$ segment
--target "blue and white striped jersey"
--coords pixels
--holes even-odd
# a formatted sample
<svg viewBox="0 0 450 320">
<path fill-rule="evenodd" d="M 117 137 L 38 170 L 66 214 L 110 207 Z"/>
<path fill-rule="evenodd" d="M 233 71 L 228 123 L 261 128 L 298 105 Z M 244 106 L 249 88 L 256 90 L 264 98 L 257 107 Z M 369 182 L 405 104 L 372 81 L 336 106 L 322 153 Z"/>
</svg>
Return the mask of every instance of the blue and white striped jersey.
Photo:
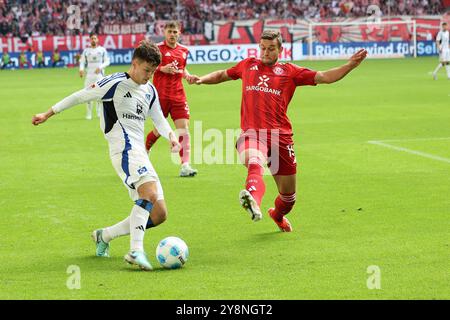
<svg viewBox="0 0 450 320">
<path fill-rule="evenodd" d="M 56 114 L 75 105 L 94 100 L 101 100 L 103 103 L 103 113 L 101 117 L 101 127 L 109 144 L 110 156 L 133 149 L 141 150 L 145 152 L 144 129 L 145 120 L 149 117 L 153 120 L 155 127 L 162 136 L 169 140 L 169 134 L 173 131 L 162 113 L 157 92 L 155 88 L 152 84 L 148 83 L 144 85 L 140 85 L 133 81 L 127 73 L 116 73 L 103 78 L 90 86 L 71 95 L 54 105 L 52 109 Z"/>
</svg>

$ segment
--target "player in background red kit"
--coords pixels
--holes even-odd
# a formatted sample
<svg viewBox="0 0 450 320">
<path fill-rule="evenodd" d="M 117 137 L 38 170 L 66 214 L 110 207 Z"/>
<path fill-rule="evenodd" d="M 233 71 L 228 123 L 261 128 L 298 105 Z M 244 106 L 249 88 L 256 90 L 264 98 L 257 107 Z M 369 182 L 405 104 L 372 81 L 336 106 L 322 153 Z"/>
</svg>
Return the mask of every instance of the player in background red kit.
<svg viewBox="0 0 450 320">
<path fill-rule="evenodd" d="M 353 55 L 345 65 L 325 71 L 315 71 L 300 67 L 290 63 L 282 63 L 278 62 L 279 55 L 282 51 L 282 39 L 280 33 L 276 31 L 267 30 L 262 33 L 260 44 L 260 58 L 247 58 L 228 70 L 219 70 L 203 76 L 196 80 L 196 84 L 215 84 L 230 80 L 242 79 L 241 128 L 242 132 L 236 144 L 237 149 L 241 159 L 248 169 L 245 189 L 241 191 L 239 196 L 241 204 L 246 211 L 250 213 L 253 221 L 259 221 L 262 217 L 260 206 L 262 198 L 265 192 L 265 186 L 263 178 L 263 165 L 267 163 L 278 189 L 279 194 L 276 198 L 274 208 L 270 208 L 268 212 L 281 231 L 288 232 L 292 231 L 292 227 L 285 215 L 289 213 L 294 205 L 296 197 L 296 161 L 293 145 L 291 123 L 287 116 L 287 108 L 297 86 L 337 82 L 360 64 L 367 57 L 367 51 L 362 49 Z"/>
<path fill-rule="evenodd" d="M 153 83 L 157 90 L 159 97 L 162 110 L 165 117 L 170 115 L 179 134 L 179 141 L 182 147 L 179 153 L 181 160 L 181 164 L 180 177 L 194 177 L 198 172 L 190 166 L 190 152 L 189 117 L 189 108 L 182 82 L 183 78 L 192 84 L 198 77 L 189 74 L 186 68 L 188 49 L 178 43 L 180 32 L 180 27 L 179 23 L 175 21 L 170 21 L 164 27 L 165 41 L 158 44 L 160 50 L 162 55 L 162 62 L 155 72 L 153 79 Z M 146 141 L 146 148 L 148 152 L 160 136 L 155 127 L 147 136 Z"/>
</svg>

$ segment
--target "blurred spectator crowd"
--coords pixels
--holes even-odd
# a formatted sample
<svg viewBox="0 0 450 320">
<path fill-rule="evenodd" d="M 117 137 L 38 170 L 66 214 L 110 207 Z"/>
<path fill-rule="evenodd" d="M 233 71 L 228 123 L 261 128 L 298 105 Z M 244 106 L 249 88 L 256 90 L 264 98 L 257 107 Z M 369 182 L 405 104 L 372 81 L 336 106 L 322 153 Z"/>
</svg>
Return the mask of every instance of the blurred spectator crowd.
<svg viewBox="0 0 450 320">
<path fill-rule="evenodd" d="M 120 0 L 105 0 L 101 1 L 87 0 L 64 1 L 58 0 L 0 0 L 0 36 L 10 35 L 22 37 L 44 35 L 64 35 L 78 33 L 88 34 L 91 30 L 102 34 L 105 25 L 144 24 L 147 32 L 153 32 L 156 20 L 179 20 L 183 23 L 185 33 L 196 34 L 204 33 L 204 22 L 223 20 L 282 19 L 293 18 L 322 19 L 344 17 L 359 17 L 368 16 L 376 13 L 382 16 L 393 15 L 435 15 L 444 13 L 443 1 L 439 0 L 287 0 L 182 0 L 175 1 L 159 0 Z M 78 19 L 80 28 L 72 29 L 68 28 L 68 21 L 77 22 L 73 19 Z M 68 12 L 68 8 L 72 5 L 79 7 L 79 12 L 74 11 Z M 376 5 L 380 10 L 375 9 L 372 5 Z"/>
</svg>

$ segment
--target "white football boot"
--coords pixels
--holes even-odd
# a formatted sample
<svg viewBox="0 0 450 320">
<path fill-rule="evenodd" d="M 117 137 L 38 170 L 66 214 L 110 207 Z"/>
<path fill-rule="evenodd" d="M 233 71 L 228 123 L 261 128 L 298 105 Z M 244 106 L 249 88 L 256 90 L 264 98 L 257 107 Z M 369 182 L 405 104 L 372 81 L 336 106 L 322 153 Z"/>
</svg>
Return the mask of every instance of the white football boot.
<svg viewBox="0 0 450 320">
<path fill-rule="evenodd" d="M 180 173 L 180 177 L 193 177 L 198 174 L 198 170 L 192 168 L 189 164 L 190 163 L 184 163 L 181 168 Z"/>
<path fill-rule="evenodd" d="M 240 192 L 239 197 L 241 206 L 250 214 L 251 219 L 255 222 L 256 222 L 262 219 L 262 214 L 260 209 L 256 201 L 248 190 L 245 189 Z"/>
</svg>

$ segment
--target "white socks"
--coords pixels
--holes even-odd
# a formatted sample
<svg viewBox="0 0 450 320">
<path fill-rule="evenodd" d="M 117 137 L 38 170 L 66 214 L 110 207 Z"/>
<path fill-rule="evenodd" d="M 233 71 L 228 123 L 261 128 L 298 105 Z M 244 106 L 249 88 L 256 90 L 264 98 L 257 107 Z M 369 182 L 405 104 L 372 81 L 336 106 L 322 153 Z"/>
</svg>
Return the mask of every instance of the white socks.
<svg viewBox="0 0 450 320">
<path fill-rule="evenodd" d="M 130 234 L 130 247 L 132 251 L 143 251 L 143 243 L 146 227 L 147 222 L 149 217 L 149 212 L 138 205 L 134 205 L 129 218 L 130 228 L 129 230 Z"/>
<path fill-rule="evenodd" d="M 87 119 L 91 119 L 92 117 L 93 102 L 91 101 L 92 102 L 87 102 L 87 113 L 86 117 Z"/>
<path fill-rule="evenodd" d="M 433 74 L 436 75 L 438 71 L 439 71 L 442 66 L 442 65 L 440 62 L 434 71 Z"/>
<path fill-rule="evenodd" d="M 102 236 L 104 242 L 109 242 L 114 239 L 121 236 L 128 235 L 130 232 L 130 216 L 127 217 L 127 218 L 120 222 L 112 226 L 105 228 L 104 228 Z"/>
<path fill-rule="evenodd" d="M 447 78 L 450 79 L 450 65 L 445 65 L 446 72 L 447 74 Z M 438 71 L 441 69 L 442 65 L 441 62 L 436 68 L 434 72 L 433 73 L 434 76 L 436 76 Z"/>
<path fill-rule="evenodd" d="M 96 102 L 96 105 L 97 117 L 101 118 L 100 117 L 103 110 L 103 106 L 100 102 Z"/>
<path fill-rule="evenodd" d="M 146 228 L 148 223 L 150 223 L 150 227 L 154 225 L 149 220 L 150 212 L 154 205 L 148 201 L 140 199 L 136 201 L 136 203 L 133 207 L 130 215 L 122 221 L 112 226 L 104 228 L 102 235 L 103 241 L 108 242 L 118 237 L 130 234 L 130 249 L 133 251 L 144 251 L 143 246 L 143 242 Z"/>
</svg>

